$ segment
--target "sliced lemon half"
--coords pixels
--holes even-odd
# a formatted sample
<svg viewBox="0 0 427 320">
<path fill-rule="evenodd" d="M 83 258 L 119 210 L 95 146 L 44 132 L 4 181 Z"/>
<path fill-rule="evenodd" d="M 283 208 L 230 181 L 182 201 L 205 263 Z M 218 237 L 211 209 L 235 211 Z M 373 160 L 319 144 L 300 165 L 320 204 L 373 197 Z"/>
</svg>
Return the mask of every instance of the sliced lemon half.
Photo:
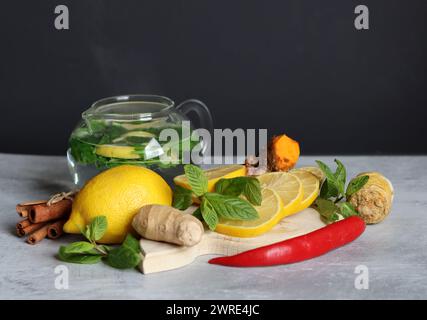
<svg viewBox="0 0 427 320">
<path fill-rule="evenodd" d="M 262 234 L 270 230 L 282 219 L 283 203 L 278 193 L 268 188 L 264 188 L 262 191 L 262 201 L 261 205 L 255 207 L 259 215 L 259 218 L 255 220 L 249 220 L 245 221 L 239 220 L 230 220 L 221 218 L 215 230 L 216 232 L 236 237 L 254 237 Z"/>
<path fill-rule="evenodd" d="M 282 218 L 295 213 L 298 212 L 304 195 L 302 184 L 299 179 L 295 176 L 291 174 L 284 172 L 272 172 L 261 175 L 257 177 L 261 184 L 261 188 L 269 188 L 277 192 L 280 197 L 282 201 L 284 206 L 281 214 Z"/>
<path fill-rule="evenodd" d="M 243 165 L 225 165 L 209 169 L 204 171 L 208 179 L 208 192 L 213 192 L 216 184 L 221 178 L 227 179 L 246 175 L 246 167 Z M 192 189 L 185 175 L 180 175 L 174 178 L 174 182 L 175 184 L 188 189 Z"/>
<path fill-rule="evenodd" d="M 106 145 L 100 145 L 96 147 L 95 153 L 101 156 L 114 158 L 127 159 L 139 159 L 140 157 L 135 151 L 134 147 L 128 146 Z"/>
<path fill-rule="evenodd" d="M 295 176 L 301 181 L 304 195 L 299 207 L 298 206 L 298 211 L 301 211 L 309 207 L 316 199 L 319 194 L 320 188 L 320 183 L 318 178 L 313 174 L 300 168 L 289 173 Z"/>
<path fill-rule="evenodd" d="M 325 178 L 325 176 L 321 169 L 319 167 L 309 166 L 308 167 L 304 167 L 293 169 L 290 171 L 288 172 L 292 173 L 295 171 L 299 171 L 301 170 L 309 172 L 315 176 L 321 183 Z"/>
</svg>

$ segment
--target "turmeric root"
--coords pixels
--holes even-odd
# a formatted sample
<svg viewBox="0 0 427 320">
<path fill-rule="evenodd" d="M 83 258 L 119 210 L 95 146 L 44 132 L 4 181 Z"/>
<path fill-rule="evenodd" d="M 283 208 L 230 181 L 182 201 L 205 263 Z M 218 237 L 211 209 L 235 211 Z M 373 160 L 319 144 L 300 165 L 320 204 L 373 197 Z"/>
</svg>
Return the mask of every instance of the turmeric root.
<svg viewBox="0 0 427 320">
<path fill-rule="evenodd" d="M 368 224 L 373 224 L 381 222 L 390 212 L 393 199 L 393 187 L 390 181 L 378 172 L 368 172 L 359 174 L 358 176 L 365 175 L 369 176 L 369 180 L 359 191 L 351 195 L 348 200 L 356 209 L 359 213 L 362 219 Z"/>
<path fill-rule="evenodd" d="M 300 148 L 298 142 L 290 138 L 284 134 L 276 136 L 271 139 L 268 145 L 268 169 L 271 171 L 288 171 L 293 168 L 296 164 L 299 158 L 300 152 Z"/>
<path fill-rule="evenodd" d="M 201 241 L 204 232 L 204 228 L 201 222 L 192 215 L 183 213 L 179 210 L 169 206 L 159 205 L 147 205 L 142 207 L 138 214 L 133 218 L 132 225 L 135 230 L 143 237 L 147 239 L 172 243 L 184 246 L 193 246 Z"/>
</svg>

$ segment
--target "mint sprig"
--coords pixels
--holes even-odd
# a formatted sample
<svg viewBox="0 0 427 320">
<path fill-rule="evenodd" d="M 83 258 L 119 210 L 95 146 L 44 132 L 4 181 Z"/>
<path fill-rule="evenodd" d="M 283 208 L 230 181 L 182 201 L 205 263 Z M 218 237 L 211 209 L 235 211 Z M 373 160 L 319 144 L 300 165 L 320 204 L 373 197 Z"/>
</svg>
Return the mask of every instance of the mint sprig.
<svg viewBox="0 0 427 320">
<path fill-rule="evenodd" d="M 63 261 L 66 262 L 82 264 L 92 264 L 97 263 L 103 260 L 108 264 L 113 267 L 121 269 L 128 268 L 135 268 L 141 260 L 139 242 L 131 235 L 129 233 L 120 247 L 112 248 L 108 246 L 97 243 L 104 235 L 108 228 L 107 218 L 104 216 L 97 216 L 84 228 L 80 228 L 82 234 L 89 241 L 80 241 L 72 243 L 66 246 L 60 246 L 58 253 L 58 258 Z"/>
<path fill-rule="evenodd" d="M 252 204 L 257 206 L 261 205 L 262 198 L 260 185 L 259 180 L 254 177 L 237 177 L 229 179 L 220 179 L 215 185 L 215 191 L 220 194 L 232 196 L 236 197 L 243 194 L 248 201 Z"/>
<path fill-rule="evenodd" d="M 255 177 L 239 177 L 228 179 L 220 179 L 215 185 L 215 192 L 208 192 L 208 179 L 203 170 L 196 166 L 192 165 L 185 165 L 184 168 L 185 175 L 191 187 L 191 190 L 176 186 L 174 195 L 173 206 L 178 209 L 183 210 L 187 209 L 192 203 L 193 199 L 193 195 L 199 199 L 201 205 L 192 215 L 205 222 L 211 230 L 215 230 L 220 218 L 235 220 L 251 220 L 259 217 L 258 213 L 253 206 L 260 205 L 262 200 L 260 183 Z"/>
<path fill-rule="evenodd" d="M 331 168 L 321 161 L 317 160 L 316 162 L 326 177 L 321 186 L 319 196 L 314 203 L 314 207 L 326 222 L 333 222 L 339 220 L 341 217 L 346 218 L 350 216 L 359 214 L 355 208 L 348 202 L 348 198 L 353 194 L 358 191 L 368 182 L 369 178 L 367 175 L 359 176 L 351 180 L 346 188 L 347 171 L 343 163 L 337 159 L 333 160 L 338 165 L 334 173 Z"/>
</svg>

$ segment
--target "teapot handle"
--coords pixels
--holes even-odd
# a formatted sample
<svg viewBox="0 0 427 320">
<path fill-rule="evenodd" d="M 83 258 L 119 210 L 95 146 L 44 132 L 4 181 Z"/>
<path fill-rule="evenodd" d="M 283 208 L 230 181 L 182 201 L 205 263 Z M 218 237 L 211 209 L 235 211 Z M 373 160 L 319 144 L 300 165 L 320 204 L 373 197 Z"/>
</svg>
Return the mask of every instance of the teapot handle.
<svg viewBox="0 0 427 320">
<path fill-rule="evenodd" d="M 207 106 L 202 102 L 196 99 L 191 99 L 183 101 L 175 108 L 185 115 L 187 115 L 193 112 L 195 113 L 198 119 L 198 123 L 193 128 L 203 128 L 207 130 L 212 134 L 213 130 L 213 123 L 212 116 Z"/>
</svg>

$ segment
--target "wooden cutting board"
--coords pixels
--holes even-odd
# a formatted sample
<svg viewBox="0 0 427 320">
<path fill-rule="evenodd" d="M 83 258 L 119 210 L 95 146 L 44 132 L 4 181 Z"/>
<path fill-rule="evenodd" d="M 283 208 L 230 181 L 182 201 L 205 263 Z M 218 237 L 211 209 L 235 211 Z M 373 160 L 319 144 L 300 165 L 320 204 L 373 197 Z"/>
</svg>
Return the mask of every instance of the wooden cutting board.
<svg viewBox="0 0 427 320">
<path fill-rule="evenodd" d="M 321 220 L 318 213 L 314 210 L 310 208 L 302 211 L 296 214 L 285 218 L 270 231 L 260 236 L 252 238 L 240 238 L 223 235 L 212 231 L 206 231 L 200 243 L 192 247 L 184 247 L 176 245 L 144 239 L 139 240 L 143 257 L 140 267 L 141 272 L 145 274 L 170 270 L 182 267 L 191 263 L 199 256 L 208 254 L 223 255 L 233 255 L 247 250 L 281 241 L 311 232 L 326 225 Z"/>
</svg>

